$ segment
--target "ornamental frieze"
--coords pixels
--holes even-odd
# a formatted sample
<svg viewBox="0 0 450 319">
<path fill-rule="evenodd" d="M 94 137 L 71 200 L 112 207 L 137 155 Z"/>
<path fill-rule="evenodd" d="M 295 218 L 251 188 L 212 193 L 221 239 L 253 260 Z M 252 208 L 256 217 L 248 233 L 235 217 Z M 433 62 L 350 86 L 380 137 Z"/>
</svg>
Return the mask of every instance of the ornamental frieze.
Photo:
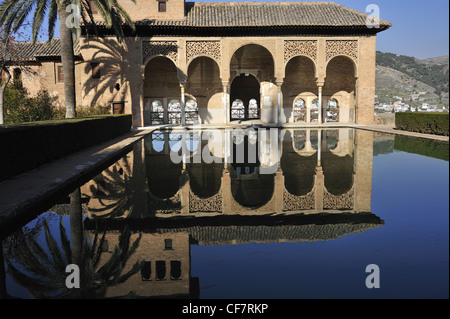
<svg viewBox="0 0 450 319">
<path fill-rule="evenodd" d="M 222 210 L 222 192 L 220 191 L 215 195 L 211 197 L 203 199 L 197 196 L 191 191 L 190 190 L 189 197 L 189 211 L 192 212 L 221 212 Z"/>
<path fill-rule="evenodd" d="M 328 61 L 334 57 L 340 55 L 344 55 L 348 56 L 352 58 L 357 62 L 358 58 L 358 40 L 326 40 L 326 61 Z"/>
<path fill-rule="evenodd" d="M 178 191 L 173 197 L 166 199 L 160 199 L 156 198 L 151 195 L 148 198 L 147 206 L 149 211 L 153 213 L 165 214 L 170 213 L 180 212 L 181 208 L 181 200 L 180 191 Z"/>
<path fill-rule="evenodd" d="M 142 41 L 142 48 L 143 64 L 151 57 L 161 55 L 167 57 L 172 60 L 177 65 L 178 55 L 178 46 L 177 41 Z"/>
<path fill-rule="evenodd" d="M 293 195 L 290 193 L 285 189 L 284 188 L 283 197 L 283 210 L 285 211 L 289 211 L 308 210 L 315 209 L 315 187 L 312 191 L 305 195 L 301 196 L 297 196 Z"/>
<path fill-rule="evenodd" d="M 334 195 L 325 190 L 324 194 L 323 207 L 324 209 L 341 210 L 349 210 L 353 209 L 354 205 L 354 189 L 352 186 L 352 189 L 346 193 L 341 195 Z"/>
<path fill-rule="evenodd" d="M 219 63 L 221 58 L 221 54 L 220 41 L 186 41 L 186 62 L 188 63 L 197 56 L 202 55 L 206 55 L 211 57 Z"/>
<path fill-rule="evenodd" d="M 316 63 L 317 57 L 317 40 L 285 40 L 284 43 L 284 62 L 287 63 L 292 57 L 302 55 L 309 57 Z"/>
</svg>

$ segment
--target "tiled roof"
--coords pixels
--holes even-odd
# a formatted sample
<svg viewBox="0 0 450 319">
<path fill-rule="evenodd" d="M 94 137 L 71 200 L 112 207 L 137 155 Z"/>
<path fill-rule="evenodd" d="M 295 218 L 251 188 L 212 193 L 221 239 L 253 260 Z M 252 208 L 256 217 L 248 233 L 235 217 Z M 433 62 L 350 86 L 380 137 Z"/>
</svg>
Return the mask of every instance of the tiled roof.
<svg viewBox="0 0 450 319">
<path fill-rule="evenodd" d="M 40 59 L 51 58 L 55 58 L 60 57 L 61 53 L 61 44 L 59 38 L 54 38 L 51 43 L 45 41 L 33 43 L 26 41 L 17 41 L 11 42 L 7 50 L 6 55 L 7 60 L 24 61 L 36 61 Z M 74 52 L 77 57 L 80 53 L 79 43 L 76 43 Z M 3 45 L 0 49 L 0 54 L 3 58 L 4 54 L 4 49 Z"/>
<path fill-rule="evenodd" d="M 332 2 L 186 2 L 186 18 L 182 20 L 146 20 L 136 21 L 136 25 L 175 26 L 198 27 L 257 27 L 290 26 L 317 27 L 338 27 L 365 26 L 368 15 L 363 13 Z M 388 21 L 381 20 L 379 24 L 385 28 L 392 26 Z"/>
</svg>

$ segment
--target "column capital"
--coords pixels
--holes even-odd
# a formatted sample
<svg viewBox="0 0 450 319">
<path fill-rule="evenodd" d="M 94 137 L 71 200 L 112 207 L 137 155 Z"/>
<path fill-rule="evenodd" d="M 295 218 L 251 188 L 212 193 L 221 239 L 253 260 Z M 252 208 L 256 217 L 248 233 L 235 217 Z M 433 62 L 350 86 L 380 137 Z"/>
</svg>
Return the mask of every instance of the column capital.
<svg viewBox="0 0 450 319">
<path fill-rule="evenodd" d="M 316 83 L 318 87 L 323 87 L 325 82 L 325 80 L 317 80 Z"/>
</svg>

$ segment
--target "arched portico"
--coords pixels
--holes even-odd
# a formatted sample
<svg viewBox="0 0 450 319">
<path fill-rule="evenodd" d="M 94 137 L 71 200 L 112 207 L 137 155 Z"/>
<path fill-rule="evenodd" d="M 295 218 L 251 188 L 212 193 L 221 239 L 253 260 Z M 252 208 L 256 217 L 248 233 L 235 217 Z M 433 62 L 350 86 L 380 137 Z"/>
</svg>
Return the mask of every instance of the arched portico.
<svg viewBox="0 0 450 319">
<path fill-rule="evenodd" d="M 357 66 L 352 58 L 344 55 L 340 55 L 332 58 L 327 64 L 325 82 L 323 88 L 323 96 L 322 111 L 326 116 L 324 117 L 327 121 L 327 111 L 333 113 L 337 110 L 330 110 L 334 108 L 338 110 L 337 117 L 335 114 L 335 121 L 340 122 L 351 123 L 355 122 L 355 108 L 356 98 L 357 76 Z M 330 114 L 329 119 L 333 118 L 333 114 Z"/>
<path fill-rule="evenodd" d="M 172 60 L 164 56 L 156 56 L 149 59 L 145 67 L 143 85 L 144 113 L 144 125 L 159 124 L 167 123 L 176 124 L 181 123 L 181 108 L 180 87 L 177 68 Z"/>
<path fill-rule="evenodd" d="M 275 121 L 273 114 L 277 91 L 274 85 L 275 79 L 275 60 L 270 50 L 263 46 L 258 44 L 250 43 L 242 46 L 235 50 L 231 56 L 229 65 L 230 97 L 227 107 L 230 120 L 245 119 L 258 119 L 268 123 Z M 237 100 L 242 101 L 243 106 L 243 110 L 238 112 L 232 112 L 233 103 Z M 237 105 L 235 105 L 235 110 L 237 110 Z"/>
<path fill-rule="evenodd" d="M 214 119 L 222 118 L 222 105 L 221 101 L 222 97 L 222 82 L 220 76 L 220 71 L 219 66 L 215 60 L 207 56 L 197 56 L 189 63 L 187 71 L 187 80 L 185 86 L 185 93 L 194 96 L 198 106 L 198 122 L 202 124 L 214 122 Z"/>
<path fill-rule="evenodd" d="M 294 56 L 286 64 L 284 81 L 281 88 L 283 99 L 283 107 L 281 117 L 281 122 L 310 122 L 310 117 L 309 115 L 313 99 L 309 98 L 315 96 L 313 92 L 317 92 L 316 66 L 314 61 L 310 58 L 306 56 Z M 300 112 L 300 107 L 304 108 L 302 114 L 296 114 Z"/>
</svg>

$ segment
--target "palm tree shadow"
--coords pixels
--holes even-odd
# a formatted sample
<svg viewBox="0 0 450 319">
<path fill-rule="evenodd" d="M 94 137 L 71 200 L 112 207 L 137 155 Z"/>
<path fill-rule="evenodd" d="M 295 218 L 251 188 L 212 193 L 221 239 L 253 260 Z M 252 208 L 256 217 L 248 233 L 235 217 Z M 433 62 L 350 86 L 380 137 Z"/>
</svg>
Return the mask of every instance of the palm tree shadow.
<svg viewBox="0 0 450 319">
<path fill-rule="evenodd" d="M 86 63 L 84 69 L 85 74 L 91 74 L 91 78 L 84 82 L 83 89 L 83 96 L 89 96 L 90 103 L 90 107 L 110 101 L 124 101 L 128 94 L 133 99 L 138 92 L 140 85 L 135 85 L 135 83 L 130 83 L 126 75 L 135 72 L 140 72 L 139 65 L 124 57 L 124 52 L 128 51 L 133 44 L 132 40 L 123 41 L 123 43 L 118 43 L 113 39 L 106 39 L 98 37 L 81 45 L 81 50 L 88 52 L 94 52 L 90 59 L 91 63 Z M 93 73 L 95 66 L 93 63 L 98 63 L 100 67 L 100 77 L 96 79 Z M 139 104 L 139 101 L 131 101 L 132 104 Z"/>
<path fill-rule="evenodd" d="M 141 269 L 143 262 L 138 260 L 126 273 L 123 272 L 125 264 L 135 252 L 140 242 L 141 234 L 132 244 L 130 240 L 131 232 L 126 225 L 121 231 L 119 241 L 108 258 L 103 257 L 106 232 L 100 233 L 96 231 L 92 237 L 84 236 L 81 257 L 77 265 L 80 271 L 79 288 L 75 289 L 68 286 L 67 281 L 69 274 L 66 267 L 71 264 L 75 258 L 69 237 L 61 216 L 59 222 L 59 237 L 55 235 L 52 227 L 45 221 L 42 228 L 45 236 L 45 243 L 41 243 L 37 236 L 24 232 L 23 228 L 17 231 L 14 235 L 5 241 L 5 259 L 7 266 L 7 273 L 15 282 L 26 289 L 32 298 L 46 299 L 51 298 L 63 299 L 72 298 L 80 299 L 87 298 L 105 298 L 108 288 L 121 284 L 127 280 Z M 127 298 L 135 294 L 131 292 L 123 297 Z"/>
<path fill-rule="evenodd" d="M 146 191 L 147 189 L 142 156 L 142 143 L 135 143 L 133 150 L 115 163 L 96 176 L 81 188 L 85 196 L 89 197 L 89 202 L 85 204 L 89 219 L 120 218 L 141 218 L 147 216 L 146 199 Z"/>
</svg>

